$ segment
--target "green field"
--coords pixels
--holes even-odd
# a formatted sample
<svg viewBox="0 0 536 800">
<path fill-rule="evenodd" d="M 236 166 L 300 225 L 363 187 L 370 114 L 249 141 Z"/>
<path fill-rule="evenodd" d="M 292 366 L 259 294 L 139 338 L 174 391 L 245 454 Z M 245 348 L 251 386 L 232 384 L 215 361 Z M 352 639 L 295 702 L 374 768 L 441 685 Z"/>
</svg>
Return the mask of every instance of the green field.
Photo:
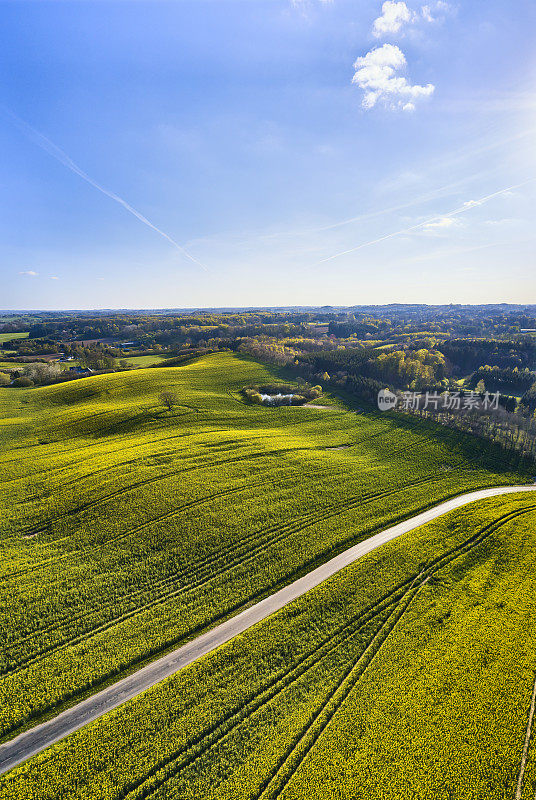
<svg viewBox="0 0 536 800">
<path fill-rule="evenodd" d="M 0 794 L 13 800 L 70 798 L 133 800 L 175 798 L 214 800 L 318 800 L 436 798 L 508 800 L 514 796 L 536 666 L 536 643 L 533 632 L 536 621 L 536 502 L 528 494 L 486 501 L 454 512 L 380 548 L 285 609 L 198 662 L 0 779 Z M 536 761 L 530 750 L 522 798 L 532 800 L 536 786 Z"/>
<path fill-rule="evenodd" d="M 19 339 L 28 338 L 29 334 L 28 332 L 21 332 L 17 333 L 0 333 L 0 345 L 7 341 L 11 341 L 15 339 Z"/>
<path fill-rule="evenodd" d="M 24 361 L 25 362 L 17 361 L 10 362 L 6 361 L 0 361 L 0 367 L 3 371 L 12 370 L 21 370 L 27 367 L 32 362 Z M 74 360 L 68 362 L 58 363 L 58 365 L 63 371 L 67 370 L 71 367 L 76 366 L 81 366 L 80 361 L 72 359 Z M 39 362 L 39 356 L 36 356 L 34 361 Z"/>
<path fill-rule="evenodd" d="M 61 385 L 0 393 L 2 556 L 0 563 L 1 593 L 0 734 L 9 736 L 189 637 L 352 544 L 447 497 L 481 486 L 526 482 L 530 473 L 492 444 L 416 418 L 356 412 L 339 401 L 332 409 L 246 406 L 238 393 L 243 386 L 274 381 L 277 371 L 246 358 L 220 352 L 182 366 L 102 375 Z M 158 401 L 160 391 L 173 389 L 179 404 L 169 413 Z"/>
<path fill-rule="evenodd" d="M 28 332 L 23 332 L 19 333 L 0 333 L 0 359 L 3 353 L 5 355 L 16 353 L 16 351 L 8 349 L 5 349 L 1 346 L 4 342 L 9 341 L 16 339 L 21 339 L 28 338 L 29 334 Z"/>
<path fill-rule="evenodd" d="M 138 367 L 149 367 L 162 362 L 163 362 L 167 359 L 161 355 L 132 356 L 126 356 L 116 359 L 116 364 L 123 360 L 125 360 L 130 365 Z"/>
<path fill-rule="evenodd" d="M 14 362 L 0 361 L 0 368 L 4 370 L 14 370 L 21 369 L 27 366 L 27 362 Z"/>
</svg>

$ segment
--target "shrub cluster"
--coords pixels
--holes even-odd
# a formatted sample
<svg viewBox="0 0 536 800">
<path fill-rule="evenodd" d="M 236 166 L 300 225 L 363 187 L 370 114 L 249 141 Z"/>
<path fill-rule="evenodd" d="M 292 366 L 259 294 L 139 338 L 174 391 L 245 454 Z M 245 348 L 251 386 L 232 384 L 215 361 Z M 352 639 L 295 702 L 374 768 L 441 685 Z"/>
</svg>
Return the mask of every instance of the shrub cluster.
<svg viewBox="0 0 536 800">
<path fill-rule="evenodd" d="M 16 388 L 29 388 L 35 385 L 33 381 L 29 378 L 25 376 L 22 376 L 14 379 L 11 385 Z"/>
</svg>

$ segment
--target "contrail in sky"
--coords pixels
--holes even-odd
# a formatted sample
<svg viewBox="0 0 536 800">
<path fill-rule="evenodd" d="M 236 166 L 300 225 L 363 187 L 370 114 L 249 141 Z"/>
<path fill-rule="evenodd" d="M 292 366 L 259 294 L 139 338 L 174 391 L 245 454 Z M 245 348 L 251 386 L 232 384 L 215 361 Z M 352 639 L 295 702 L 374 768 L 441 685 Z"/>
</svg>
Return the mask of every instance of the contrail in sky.
<svg viewBox="0 0 536 800">
<path fill-rule="evenodd" d="M 466 202 L 460 207 L 444 214 L 435 216 L 415 225 L 385 235 L 378 238 L 361 244 L 346 250 L 320 260 L 315 264 L 321 264 L 370 246 L 417 230 L 446 218 L 450 218 L 455 217 L 485 203 L 493 198 L 526 185 L 536 180 L 534 177 L 518 184 L 508 187 L 502 189 L 476 200 Z"/>
<path fill-rule="evenodd" d="M 120 205 L 141 222 L 164 238 L 183 255 L 202 269 L 208 271 L 207 267 L 192 255 L 171 237 L 152 223 L 148 219 L 119 196 L 98 183 L 80 168 L 65 152 L 45 136 L 8 109 L 3 107 L 5 112 L 29 138 L 50 155 L 93 187 Z"/>
<path fill-rule="evenodd" d="M 463 178 L 430 190 L 424 194 L 398 205 L 367 212 L 362 212 L 355 216 L 319 226 L 297 230 L 278 231 L 262 235 L 257 238 L 268 240 L 298 236 L 307 236 L 312 234 L 331 230 L 362 221 L 381 216 L 428 202 L 437 198 L 449 190 L 460 186 L 482 176 L 491 174 L 488 167 L 485 172 L 481 171 L 476 173 L 468 174 Z M 470 156 L 480 156 L 487 152 L 536 134 L 536 128 L 530 128 L 515 135 L 467 148 L 463 151 L 456 150 L 456 156 L 447 157 L 446 164 L 455 164 Z"/>
</svg>

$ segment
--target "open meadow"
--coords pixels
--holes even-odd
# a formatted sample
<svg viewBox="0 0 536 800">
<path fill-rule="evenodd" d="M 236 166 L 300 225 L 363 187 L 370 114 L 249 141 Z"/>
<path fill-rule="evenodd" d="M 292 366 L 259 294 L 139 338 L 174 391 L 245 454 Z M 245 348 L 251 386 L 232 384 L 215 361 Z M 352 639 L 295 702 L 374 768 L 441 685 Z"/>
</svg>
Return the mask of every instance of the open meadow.
<svg viewBox="0 0 536 800">
<path fill-rule="evenodd" d="M 8 333 L 0 333 L 0 345 L 7 341 L 18 339 L 23 339 L 28 338 L 28 332 L 18 332 L 14 333 L 10 332 Z"/>
<path fill-rule="evenodd" d="M 136 367 L 150 367 L 166 361 L 165 357 L 157 354 L 155 355 L 129 356 L 127 355 L 122 359 L 116 359 L 116 362 L 125 361 L 128 365 Z"/>
</svg>

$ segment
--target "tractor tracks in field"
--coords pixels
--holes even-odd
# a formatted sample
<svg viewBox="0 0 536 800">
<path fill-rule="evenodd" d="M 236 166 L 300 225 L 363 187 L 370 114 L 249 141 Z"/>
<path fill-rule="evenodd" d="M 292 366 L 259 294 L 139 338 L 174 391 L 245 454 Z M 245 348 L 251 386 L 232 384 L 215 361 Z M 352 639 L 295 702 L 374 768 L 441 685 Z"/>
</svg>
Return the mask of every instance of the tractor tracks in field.
<svg viewBox="0 0 536 800">
<path fill-rule="evenodd" d="M 3 485 L 8 483 L 35 477 L 44 473 L 48 475 L 62 473 L 80 464 L 79 447 L 76 452 L 78 457 L 73 461 L 54 467 L 50 467 L 20 476 L 4 479 Z M 144 458 L 139 459 L 131 459 L 113 464 L 75 478 L 64 483 L 56 484 L 54 490 L 63 488 L 105 471 L 134 463 Z M 140 442 L 125 446 L 123 443 L 120 447 L 108 450 L 104 453 L 98 452 L 84 458 L 84 462 L 90 461 L 99 458 L 107 457 L 117 452 L 123 453 L 127 450 L 140 448 Z M 145 447 L 160 443 L 183 438 L 188 438 L 199 435 L 199 432 L 188 432 L 142 441 L 141 446 Z M 375 433 L 355 440 L 351 443 L 352 447 L 398 431 L 394 426 L 390 425 Z M 228 428 L 209 428 L 201 433 L 205 435 L 216 433 L 228 433 Z M 288 427 L 312 421 L 308 418 L 297 422 L 289 423 L 281 427 Z M 95 448 L 101 443 L 93 442 L 81 449 Z M 161 451 L 148 457 L 170 454 L 174 451 Z M 20 463 L 20 459 L 2 462 L 5 464 Z M 201 453 L 186 456 L 189 458 L 200 457 Z M 183 457 L 184 453 L 176 453 L 176 457 Z M 25 499 L 38 499 L 37 495 Z M 217 419 L 211 419 L 212 424 L 217 423 Z M 418 427 L 416 422 L 411 429 Z M 247 442 L 252 441 L 251 436 Z M 32 456 L 33 461 L 36 456 Z"/>
<path fill-rule="evenodd" d="M 157 762 L 150 770 L 122 790 L 117 800 L 147 800 L 168 781 L 190 767 L 230 736 L 236 728 L 243 724 L 340 648 L 351 643 L 356 635 L 372 627 L 364 641 L 356 641 L 354 659 L 347 660 L 342 673 L 325 698 L 314 710 L 312 719 L 305 725 L 263 782 L 252 800 L 276 800 L 345 701 L 363 673 L 420 591 L 433 575 L 477 546 L 499 528 L 515 517 L 533 510 L 536 506 L 531 506 L 499 518 L 476 534 L 440 556 L 422 569 L 334 630 L 314 647 L 299 656 L 289 668 L 281 670 L 244 701 L 184 745 Z"/>
<path fill-rule="evenodd" d="M 0 670 L 0 677 L 14 674 L 65 647 L 88 641 L 95 636 L 143 613 L 156 606 L 201 588 L 228 573 L 252 562 L 271 548 L 307 528 L 348 512 L 362 505 L 386 498 L 405 490 L 440 480 L 440 477 L 426 477 L 387 491 L 374 492 L 356 497 L 344 502 L 325 507 L 321 513 L 311 512 L 285 524 L 277 524 L 256 530 L 240 539 L 221 546 L 209 555 L 193 561 L 182 570 L 160 579 L 144 587 L 122 596 L 120 602 L 133 602 L 160 587 L 163 591 L 135 608 L 112 617 L 72 636 L 68 636 L 17 661 L 11 665 Z M 39 629 L 21 639 L 6 644 L 3 649 L 5 657 L 16 648 L 33 639 L 61 630 L 64 626 L 70 627 L 83 620 L 112 609 L 116 601 L 101 605 L 97 609 L 77 615 L 70 613 L 50 626 Z M 144 528 L 166 519 L 197 503 L 193 502 L 141 525 L 129 533 L 138 532 Z M 209 496 L 206 501 L 242 489 L 256 487 L 251 485 Z"/>
<path fill-rule="evenodd" d="M 397 494 L 402 491 L 439 481 L 441 476 L 430 475 L 390 489 L 361 494 L 344 501 L 324 505 L 321 511 L 315 510 L 284 523 L 279 523 L 255 530 L 240 538 L 213 550 L 209 555 L 195 559 L 177 571 L 144 585 L 109 602 L 79 614 L 70 613 L 56 618 L 51 625 L 34 630 L 22 638 L 6 643 L 4 650 L 6 656 L 12 655 L 8 663 L 0 672 L 2 676 L 14 674 L 66 646 L 77 644 L 144 613 L 150 609 L 203 587 L 233 570 L 246 566 L 271 548 L 299 532 L 365 505 Z M 187 502 L 136 527 L 109 539 L 97 547 L 102 548 L 167 520 L 193 507 L 240 492 L 244 492 L 277 481 L 265 480 L 230 488 Z M 66 634 L 24 657 L 14 656 L 14 652 L 26 643 L 62 630 Z M 3 576 L 4 578 L 17 577 L 44 566 L 48 567 L 73 556 L 74 551 L 53 559 L 38 563 L 27 569 Z M 82 622 L 79 629 L 73 632 L 73 627 Z M 463 461 L 458 471 L 465 469 Z M 119 604 L 119 613 L 113 613 Z"/>
<path fill-rule="evenodd" d="M 301 655 L 287 668 L 279 671 L 237 706 L 195 737 L 187 741 L 183 747 L 179 748 L 162 759 L 148 772 L 126 787 L 119 795 L 118 800 L 141 800 L 149 797 L 166 782 L 187 768 L 191 767 L 211 749 L 224 741 L 240 726 L 314 669 L 326 658 L 348 643 L 372 623 L 379 621 L 384 624 L 383 616 L 392 614 L 392 607 L 397 605 L 408 590 L 402 587 L 394 590 L 338 628 L 312 648 Z"/>
<path fill-rule="evenodd" d="M 536 702 L 536 678 L 535 676 L 532 692 L 530 705 L 528 715 L 528 719 L 522 755 L 516 788 L 515 800 L 521 800 L 523 789 L 524 778 L 530 743 L 532 732 L 533 720 Z"/>
<path fill-rule="evenodd" d="M 20 529 L 19 533 L 27 538 L 33 537 L 37 534 L 47 532 L 54 524 L 77 516 L 93 508 L 97 507 L 103 502 L 115 499 L 131 491 L 169 479 L 199 469 L 216 467 L 227 464 L 273 456 L 291 454 L 300 450 L 314 450 L 314 448 L 287 448 L 249 453 L 228 459 L 212 460 L 175 470 L 164 472 L 127 485 L 89 501 L 56 515 L 41 523 L 28 526 Z M 55 558 L 37 562 L 24 570 L 10 573 L 6 575 L 0 575 L 0 580 L 6 577 L 13 576 L 53 563 Z M 56 487 L 61 488 L 110 469 L 105 467 Z M 390 429 L 354 442 L 351 446 L 374 439 L 391 431 Z M 182 461 L 204 458 L 204 452 L 187 455 L 181 454 Z M 124 466 L 136 462 L 129 459 L 116 466 Z M 168 455 L 165 450 L 151 456 L 154 458 L 160 456 Z M 419 445 L 414 445 L 410 448 L 404 447 L 404 451 L 413 450 Z M 167 438 L 180 438 L 186 434 L 181 435 Z M 248 446 L 239 442 L 240 447 Z M 476 459 L 466 459 L 467 463 Z M 434 437 L 425 437 L 427 441 Z M 126 531 L 121 537 L 130 533 Z M 114 541 L 115 537 L 107 541 Z M 57 557 L 60 561 L 62 556 Z"/>
<path fill-rule="evenodd" d="M 186 502 L 175 507 L 169 511 L 148 520 L 140 525 L 117 534 L 100 543 L 90 545 L 91 551 L 105 547 L 173 516 L 189 508 L 209 502 L 219 497 L 243 491 L 272 483 L 280 485 L 280 477 L 273 477 L 227 489 Z M 82 554 L 85 548 L 80 548 L 61 555 L 36 562 L 23 569 L 6 573 L 0 575 L 0 581 L 14 577 L 18 577 L 73 557 L 73 554 Z M 132 489 L 148 483 L 152 483 L 182 474 L 183 470 L 152 477 L 135 485 L 131 484 L 111 494 L 91 503 L 92 507 L 103 500 L 112 497 L 117 497 Z M 46 523 L 36 527 L 23 528 L 20 532 L 27 537 L 43 531 L 59 520 L 83 512 L 88 506 L 83 506 L 50 519 Z M 323 468 L 319 467 L 312 470 L 302 471 L 295 475 L 289 476 L 293 479 L 299 479 L 313 475 L 322 474 Z M 342 467 L 340 472 L 345 473 L 348 468 Z M 55 538 L 54 543 L 61 541 Z M 282 451 L 273 451 L 277 454 Z"/>
<path fill-rule="evenodd" d="M 316 710 L 312 719 L 305 724 L 286 751 L 262 783 L 260 788 L 250 800 L 278 800 L 282 793 L 347 699 L 360 678 L 407 610 L 419 592 L 437 572 L 478 546 L 494 532 L 513 519 L 534 510 L 536 506 L 531 506 L 502 516 L 451 551 L 437 558 L 417 576 L 413 580 L 409 588 L 377 631 L 354 663 L 349 665 L 326 699 Z"/>
<path fill-rule="evenodd" d="M 467 504 L 499 495 L 536 490 L 536 486 L 505 486 L 485 489 L 458 496 L 349 548 L 281 589 L 239 612 L 218 625 L 202 632 L 194 639 L 147 664 L 136 672 L 125 677 L 16 737 L 0 747 L 0 774 L 21 763 L 31 756 L 146 690 L 257 624 L 377 547 L 444 514 Z M 504 524 L 518 516 L 533 511 L 536 507 L 532 504 L 505 514 L 446 552 L 431 560 L 406 587 L 401 598 L 385 599 L 383 607 L 377 603 L 371 619 L 378 617 L 380 628 L 371 633 L 372 638 L 361 653 L 356 653 L 348 669 L 307 724 L 275 770 L 263 783 L 259 796 L 263 800 L 279 796 L 346 698 L 360 675 L 359 669 L 368 665 L 368 658 L 376 653 L 406 611 L 414 596 L 437 571 L 472 549 Z"/>
<path fill-rule="evenodd" d="M 92 441 L 90 444 L 77 448 L 75 452 L 78 457 L 74 460 L 52 467 L 48 467 L 3 480 L 3 484 L 18 481 L 32 479 L 44 473 L 48 475 L 55 474 L 69 470 L 79 465 L 80 461 L 80 450 L 103 448 L 108 446 L 109 442 Z M 138 450 L 142 447 L 159 444 L 167 441 L 200 435 L 198 431 L 188 431 L 183 433 L 160 437 L 146 441 L 138 441 L 128 445 L 123 444 L 119 447 L 108 449 L 104 453 L 99 450 L 91 455 L 84 456 L 84 463 L 97 459 L 105 458 L 118 452 L 122 453 L 128 450 L 134 449 Z M 208 428 L 203 434 L 220 433 L 227 433 L 229 428 L 216 429 Z M 129 460 L 125 462 L 119 462 L 113 465 L 109 465 L 106 469 L 112 468 L 133 462 Z M 19 464 L 21 459 L 2 462 L 2 464 L 15 463 Z M 57 484 L 58 488 L 69 484 Z M 82 478 L 93 475 L 86 473 Z"/>
</svg>

